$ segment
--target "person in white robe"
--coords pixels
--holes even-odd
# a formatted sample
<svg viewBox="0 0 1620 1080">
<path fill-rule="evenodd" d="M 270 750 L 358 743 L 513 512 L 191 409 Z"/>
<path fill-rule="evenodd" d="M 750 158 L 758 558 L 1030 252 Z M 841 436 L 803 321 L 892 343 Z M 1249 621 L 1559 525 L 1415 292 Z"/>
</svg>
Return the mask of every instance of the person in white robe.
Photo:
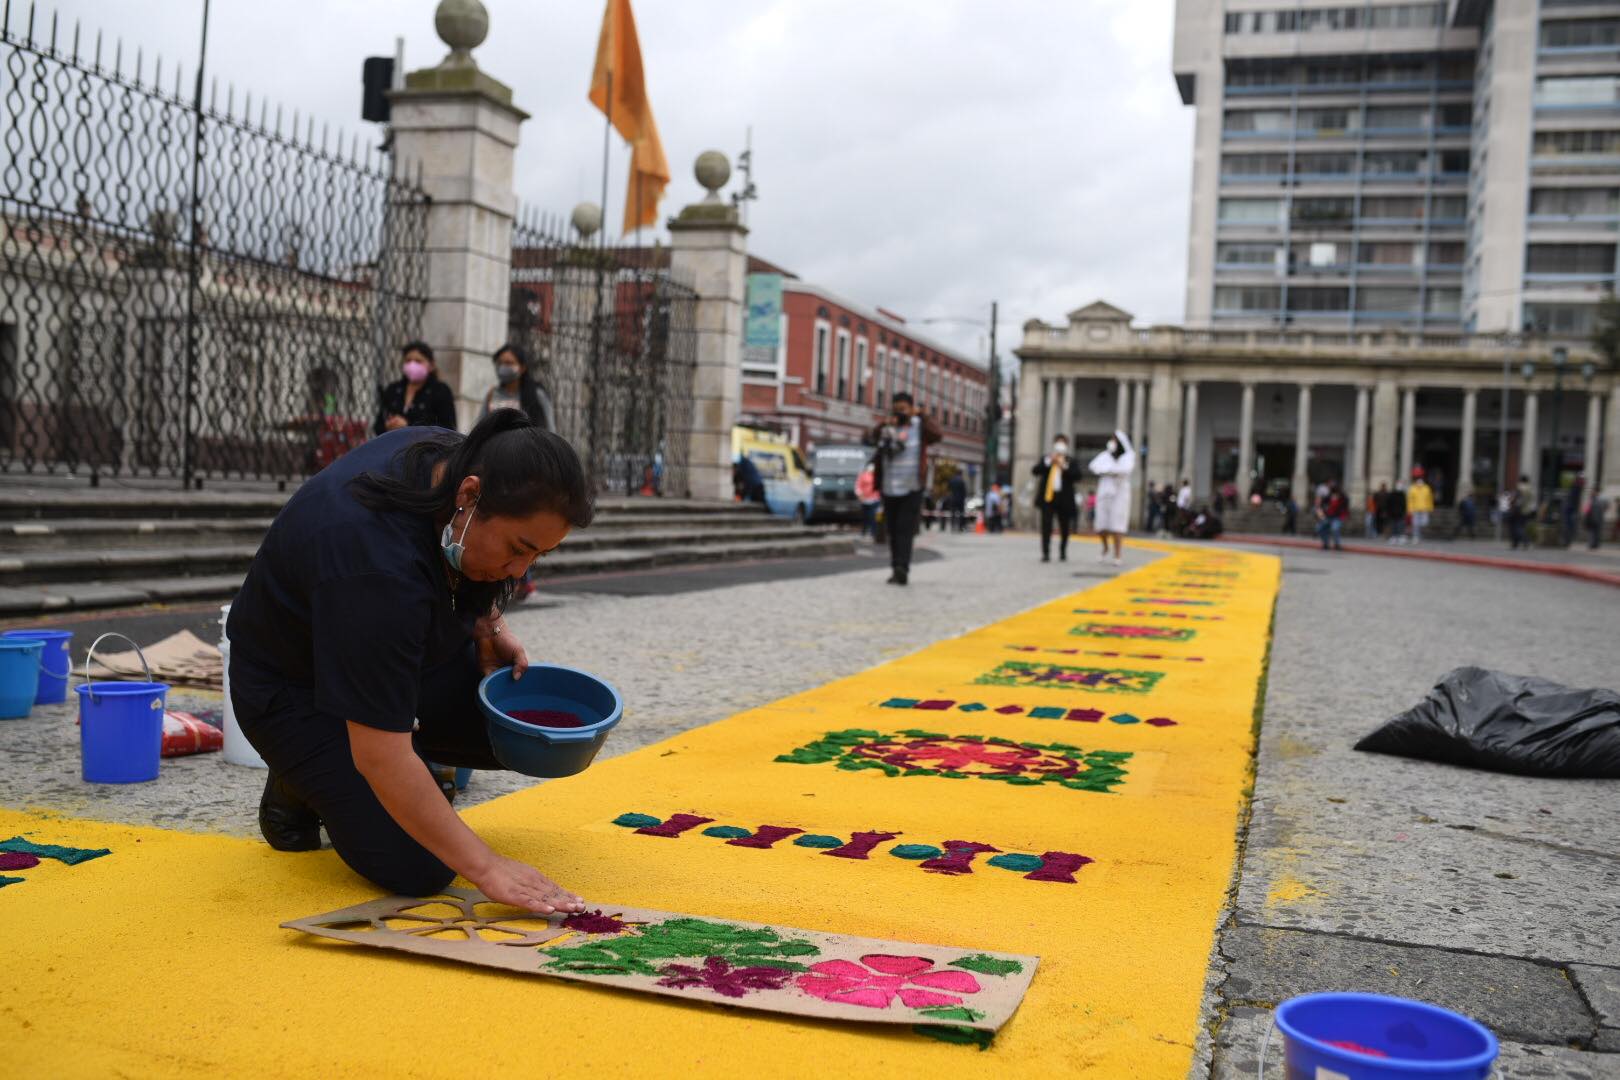
<svg viewBox="0 0 1620 1080">
<path fill-rule="evenodd" d="M 1117 430 L 1105 449 L 1092 459 L 1088 469 L 1098 477 L 1095 519 L 1095 527 L 1102 541 L 1101 560 L 1108 560 L 1110 537 L 1113 544 L 1112 560 L 1115 566 L 1122 564 L 1122 543 L 1124 534 L 1128 531 L 1131 508 L 1132 478 L 1136 464 L 1136 453 L 1125 433 Z"/>
</svg>

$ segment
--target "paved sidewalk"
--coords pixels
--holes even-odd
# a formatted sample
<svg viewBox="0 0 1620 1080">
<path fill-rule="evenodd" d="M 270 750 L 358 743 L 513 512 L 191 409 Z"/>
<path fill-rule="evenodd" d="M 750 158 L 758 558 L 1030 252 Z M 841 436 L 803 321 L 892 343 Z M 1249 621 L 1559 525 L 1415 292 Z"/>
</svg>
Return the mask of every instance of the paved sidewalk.
<svg viewBox="0 0 1620 1080">
<path fill-rule="evenodd" d="M 1615 810 L 1620 781 L 1531 779 L 1354 752 L 1353 741 L 1419 700 L 1448 669 L 1468 663 L 1546 677 L 1577 686 L 1615 686 L 1614 643 L 1620 636 L 1620 595 L 1579 582 L 1440 563 L 1393 559 L 1351 559 L 1317 550 L 1281 550 L 1284 561 L 1251 822 L 1231 916 L 1220 937 L 1207 1019 L 1217 1030 L 1213 1076 L 1254 1077 L 1257 1047 L 1276 1002 L 1293 994 L 1328 988 L 1376 990 L 1435 1001 L 1477 1016 L 1502 1036 L 1504 1077 L 1618 1077 L 1620 1052 L 1620 817 Z"/>
<path fill-rule="evenodd" d="M 1579 545 L 1572 548 L 1538 548 L 1514 550 L 1488 540 L 1443 541 L 1416 545 L 1348 539 L 1344 543 L 1344 553 L 1379 556 L 1429 562 L 1444 562 L 1563 577 L 1620 587 L 1620 546 L 1591 550 Z M 1287 550 L 1324 550 L 1318 539 L 1308 536 L 1238 533 L 1227 533 L 1220 538 L 1220 543 L 1272 549 L 1275 553 Z"/>
</svg>

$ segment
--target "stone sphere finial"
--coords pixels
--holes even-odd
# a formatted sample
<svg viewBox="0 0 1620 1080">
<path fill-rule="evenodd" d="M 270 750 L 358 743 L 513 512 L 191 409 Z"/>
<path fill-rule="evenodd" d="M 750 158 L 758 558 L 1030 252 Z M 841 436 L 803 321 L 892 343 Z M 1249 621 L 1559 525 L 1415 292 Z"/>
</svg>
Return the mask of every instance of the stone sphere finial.
<svg viewBox="0 0 1620 1080">
<path fill-rule="evenodd" d="M 481 0 L 440 0 L 435 12 L 434 21 L 435 28 L 442 41 L 450 46 L 450 52 L 441 67 L 477 66 L 470 52 L 487 38 L 489 27 L 489 15 Z"/>
<path fill-rule="evenodd" d="M 601 208 L 594 203 L 588 201 L 577 204 L 571 214 L 571 223 L 579 233 L 582 239 L 588 239 L 601 227 L 603 216 Z"/>
<path fill-rule="evenodd" d="M 719 202 L 718 190 L 727 183 L 731 174 L 731 165 L 725 154 L 716 150 L 708 150 L 700 154 L 695 161 L 694 174 L 697 180 L 708 192 L 705 202 Z"/>
</svg>

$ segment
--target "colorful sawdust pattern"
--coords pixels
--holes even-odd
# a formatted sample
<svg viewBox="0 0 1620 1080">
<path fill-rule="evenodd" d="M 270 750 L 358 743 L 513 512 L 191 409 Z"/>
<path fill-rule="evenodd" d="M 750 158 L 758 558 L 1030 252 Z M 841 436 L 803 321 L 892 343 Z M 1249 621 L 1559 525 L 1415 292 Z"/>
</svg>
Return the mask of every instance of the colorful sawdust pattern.
<svg viewBox="0 0 1620 1080">
<path fill-rule="evenodd" d="M 890 778 L 909 776 L 988 780 L 1015 786 L 1056 785 L 1074 790 L 1107 793 L 1124 780 L 1131 751 L 1088 750 L 1062 743 L 1043 744 L 976 735 L 952 735 L 913 729 L 887 735 L 867 729 L 847 729 L 828 733 L 813 742 L 775 758 L 778 762 L 809 765 L 829 763 L 849 771 L 871 771 Z"/>
<path fill-rule="evenodd" d="M 1051 689 L 1100 693 L 1120 693 L 1143 694 L 1152 690 L 1163 676 L 1162 672 L 1039 664 L 1017 661 L 1004 661 L 994 669 L 973 681 L 979 685 Z"/>
</svg>

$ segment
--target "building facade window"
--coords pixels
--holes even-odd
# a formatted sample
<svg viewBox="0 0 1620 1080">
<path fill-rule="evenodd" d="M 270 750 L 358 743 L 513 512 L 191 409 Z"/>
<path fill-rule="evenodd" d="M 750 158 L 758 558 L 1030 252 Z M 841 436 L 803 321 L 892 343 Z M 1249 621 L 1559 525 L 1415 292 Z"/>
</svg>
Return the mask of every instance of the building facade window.
<svg viewBox="0 0 1620 1080">
<path fill-rule="evenodd" d="M 864 405 L 871 376 L 869 364 L 869 348 L 867 339 L 863 337 L 858 339 L 856 343 L 856 365 L 857 379 L 855 387 L 855 403 Z"/>
<path fill-rule="evenodd" d="M 1534 137 L 1533 152 L 1536 156 L 1561 157 L 1610 157 L 1620 155 L 1620 130 L 1583 130 L 1570 131 L 1537 132 Z"/>
<path fill-rule="evenodd" d="M 876 382 L 873 401 L 874 405 L 883 406 L 888 400 L 888 372 L 887 351 L 884 345 L 880 343 L 876 348 L 875 356 Z"/>
<path fill-rule="evenodd" d="M 1530 212 L 1532 216 L 1560 219 L 1577 219 L 1585 217 L 1612 217 L 1620 214 L 1620 188 L 1537 188 L 1532 190 Z"/>
<path fill-rule="evenodd" d="M 1283 222 L 1285 201 L 1280 198 L 1222 198 L 1218 206 L 1218 219 L 1221 224 L 1253 226 L 1280 227 Z"/>
<path fill-rule="evenodd" d="M 1576 108 L 1611 107 L 1620 103 L 1620 75 L 1597 75 L 1599 76 L 1544 77 L 1536 81 L 1534 104 L 1539 108 Z"/>
<path fill-rule="evenodd" d="M 815 393 L 825 395 L 827 391 L 828 371 L 828 361 L 830 326 L 826 323 L 818 320 L 815 325 L 813 358 L 814 362 L 813 383 Z"/>
<path fill-rule="evenodd" d="M 847 400 L 849 395 L 850 359 L 850 336 L 848 331 L 839 329 L 836 340 L 837 360 L 836 395 L 840 399 Z"/>
<path fill-rule="evenodd" d="M 1544 22 L 1540 28 L 1540 47 L 1546 49 L 1596 49 L 1620 46 L 1620 19 L 1610 18 L 1562 20 Z"/>
<path fill-rule="evenodd" d="M 1533 304 L 1527 303 L 1524 308 L 1524 321 L 1539 334 L 1553 334 L 1586 337 L 1592 333 L 1595 323 L 1595 309 L 1590 305 L 1552 304 Z"/>
<path fill-rule="evenodd" d="M 1566 244 L 1532 243 L 1527 246 L 1526 268 L 1528 273 L 1614 277 L 1616 248 L 1615 244 Z"/>
<path fill-rule="evenodd" d="M 1229 286 L 1220 286 L 1215 289 L 1214 305 L 1217 311 L 1236 312 L 1275 312 L 1280 306 L 1280 289 L 1275 287 Z"/>
<path fill-rule="evenodd" d="M 1364 287 L 1358 289 L 1356 299 L 1356 311 L 1363 313 L 1373 313 L 1393 315 L 1413 315 L 1418 311 L 1419 294 L 1416 288 Z"/>
</svg>

